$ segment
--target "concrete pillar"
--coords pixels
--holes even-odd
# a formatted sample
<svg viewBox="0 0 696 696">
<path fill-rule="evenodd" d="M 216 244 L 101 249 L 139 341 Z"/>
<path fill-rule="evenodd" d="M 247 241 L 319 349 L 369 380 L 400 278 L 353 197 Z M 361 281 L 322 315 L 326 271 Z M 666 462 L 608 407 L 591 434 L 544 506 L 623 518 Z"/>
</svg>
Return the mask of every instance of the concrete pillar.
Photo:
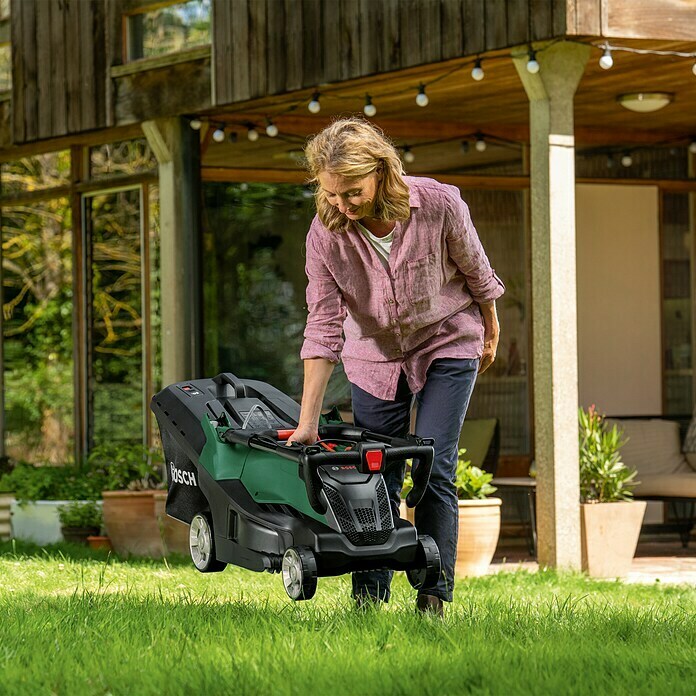
<svg viewBox="0 0 696 696">
<path fill-rule="evenodd" d="M 527 53 L 512 57 L 530 102 L 530 153 L 533 361 L 535 432 L 535 452 L 537 471 L 538 558 L 540 565 L 578 569 L 581 564 L 579 506 L 577 329 L 575 218 L 575 191 L 573 97 L 590 53 L 590 47 L 573 43 L 560 42 L 537 47 L 538 74 L 527 72 Z"/>
<path fill-rule="evenodd" d="M 200 236 L 199 232 L 200 210 L 200 153 L 199 134 L 188 126 L 187 122 L 177 117 L 142 123 L 142 128 L 157 158 L 159 166 L 160 228 L 160 259 L 162 370 L 163 385 L 194 378 L 200 376 L 202 334 L 201 323 L 201 309 Z"/>
</svg>

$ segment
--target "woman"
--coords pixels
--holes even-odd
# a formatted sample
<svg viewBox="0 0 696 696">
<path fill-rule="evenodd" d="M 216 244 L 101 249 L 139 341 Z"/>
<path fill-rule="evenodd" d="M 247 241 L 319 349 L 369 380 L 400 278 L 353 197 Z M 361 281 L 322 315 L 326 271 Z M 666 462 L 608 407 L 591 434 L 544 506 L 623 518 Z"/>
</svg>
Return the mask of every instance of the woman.
<svg viewBox="0 0 696 696">
<path fill-rule="evenodd" d="M 494 362 L 500 332 L 494 302 L 505 290 L 491 267 L 457 188 L 430 179 L 406 177 L 396 149 L 378 128 L 356 117 L 336 121 L 310 140 L 305 151 L 309 171 L 316 188 L 317 213 L 307 235 L 306 258 L 308 318 L 301 352 L 305 373 L 300 422 L 292 440 L 309 444 L 318 440 L 318 421 L 326 387 L 335 364 L 342 358 L 351 389 L 355 425 L 395 437 L 409 432 L 411 404 L 417 401 L 416 435 L 435 438 L 435 457 L 428 490 L 414 512 L 418 532 L 432 536 L 440 549 L 443 573 L 436 587 L 418 594 L 417 609 L 443 614 L 443 601 L 452 601 L 457 537 L 457 497 L 454 485 L 458 439 L 477 375 Z M 353 595 L 360 606 L 389 600 L 391 571 L 353 574 Z M 393 510 L 398 511 L 404 467 L 385 476 Z"/>
</svg>

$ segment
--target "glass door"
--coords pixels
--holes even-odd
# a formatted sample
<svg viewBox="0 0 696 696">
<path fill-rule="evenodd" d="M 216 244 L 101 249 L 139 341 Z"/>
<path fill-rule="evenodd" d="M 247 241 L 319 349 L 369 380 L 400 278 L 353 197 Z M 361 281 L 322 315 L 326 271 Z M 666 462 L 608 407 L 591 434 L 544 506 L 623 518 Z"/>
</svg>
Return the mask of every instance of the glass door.
<svg viewBox="0 0 696 696">
<path fill-rule="evenodd" d="M 145 417 L 145 394 L 150 372 L 147 358 L 150 354 L 149 289 L 149 245 L 144 232 L 147 207 L 141 186 L 100 192 L 84 196 L 85 312 L 87 352 L 86 369 L 86 429 L 88 450 L 102 444 L 149 442 L 149 418 Z"/>
</svg>

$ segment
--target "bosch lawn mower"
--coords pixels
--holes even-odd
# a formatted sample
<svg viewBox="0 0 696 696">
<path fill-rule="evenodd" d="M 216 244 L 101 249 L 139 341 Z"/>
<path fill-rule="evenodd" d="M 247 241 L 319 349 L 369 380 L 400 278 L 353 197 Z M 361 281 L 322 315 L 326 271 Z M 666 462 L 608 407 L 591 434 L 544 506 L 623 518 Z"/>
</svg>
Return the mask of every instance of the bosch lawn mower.
<svg viewBox="0 0 696 696">
<path fill-rule="evenodd" d="M 413 437 L 391 438 L 340 422 L 340 417 L 323 417 L 319 430 L 320 440 L 313 445 L 286 444 L 298 422 L 300 405 L 273 387 L 260 381 L 239 379 L 228 372 L 213 378 L 173 384 L 155 395 L 150 405 L 159 423 L 168 474 L 167 514 L 190 525 L 190 550 L 193 563 L 200 572 L 217 572 L 232 564 L 254 571 L 281 572 L 285 590 L 293 600 L 310 599 L 316 591 L 318 577 L 383 568 L 405 571 L 412 586 L 418 589 L 434 586 L 440 574 L 440 554 L 434 541 L 397 516 L 391 508 L 383 475 L 389 467 L 402 465 L 405 459 L 413 460 L 413 486 L 406 503 L 413 508 L 425 492 L 433 462 L 433 440 Z"/>
</svg>

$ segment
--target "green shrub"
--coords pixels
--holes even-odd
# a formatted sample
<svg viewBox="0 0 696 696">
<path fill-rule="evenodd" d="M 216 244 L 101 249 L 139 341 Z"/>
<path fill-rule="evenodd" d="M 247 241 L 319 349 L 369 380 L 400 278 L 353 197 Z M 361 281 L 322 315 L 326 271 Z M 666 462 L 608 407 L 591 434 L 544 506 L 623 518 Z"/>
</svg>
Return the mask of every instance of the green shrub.
<svg viewBox="0 0 696 696">
<path fill-rule="evenodd" d="M 104 444 L 93 449 L 87 460 L 89 469 L 100 472 L 104 479 L 104 486 L 102 490 L 144 490 L 164 487 L 163 460 L 159 450 L 151 449 L 139 444 Z"/>
<path fill-rule="evenodd" d="M 619 449 L 627 442 L 622 437 L 622 433 L 615 424 L 611 429 L 607 429 L 603 416 L 598 413 L 593 404 L 586 413 L 581 407 L 579 411 L 579 445 L 580 491 L 581 502 L 586 503 L 614 502 L 631 500 L 633 496 L 631 488 L 639 482 L 634 480 L 636 472 L 631 470 L 622 462 Z"/>
<path fill-rule="evenodd" d="M 59 519 L 62 526 L 67 527 L 92 527 L 101 528 L 103 520 L 101 508 L 96 501 L 88 501 L 86 502 L 74 501 L 66 505 L 59 506 L 58 511 Z"/>
<path fill-rule="evenodd" d="M 472 466 L 470 461 L 466 460 L 464 456 L 467 451 L 464 449 L 458 449 L 458 462 L 455 483 L 457 490 L 457 495 L 460 500 L 479 499 L 484 499 L 494 493 L 497 489 L 489 483 L 493 477 L 493 475 L 482 470 L 476 466 Z"/>
<path fill-rule="evenodd" d="M 102 472 L 72 465 L 60 466 L 37 466 L 23 462 L 16 465 L 11 471 L 0 478 L 0 490 L 13 492 L 18 500 L 22 502 L 41 500 L 95 500 L 100 498 L 106 480 Z"/>
</svg>

